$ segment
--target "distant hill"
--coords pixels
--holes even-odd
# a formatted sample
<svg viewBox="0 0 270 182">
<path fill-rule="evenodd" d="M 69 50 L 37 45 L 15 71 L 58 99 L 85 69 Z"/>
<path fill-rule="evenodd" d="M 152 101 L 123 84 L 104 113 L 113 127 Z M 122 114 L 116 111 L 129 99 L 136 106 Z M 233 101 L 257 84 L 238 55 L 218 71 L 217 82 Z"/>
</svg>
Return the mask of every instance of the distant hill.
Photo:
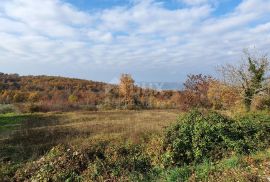
<svg viewBox="0 0 270 182">
<path fill-rule="evenodd" d="M 94 81 L 56 76 L 47 76 L 43 75 L 39 76 L 20 76 L 17 74 L 8 74 L 0 73 L 0 104 L 25 103 L 31 103 L 48 108 L 44 110 L 51 110 L 52 107 L 62 107 L 64 108 L 72 106 L 86 106 L 94 108 L 102 107 L 115 108 L 119 107 L 121 98 L 119 94 L 119 90 L 117 85 Z M 140 107 L 165 107 L 169 107 L 169 103 L 176 92 L 174 91 L 163 91 L 147 88 L 135 87 L 134 99 L 137 101 L 134 103 Z M 58 110 L 66 110 L 61 108 Z"/>
<path fill-rule="evenodd" d="M 32 91 L 41 91 L 62 90 L 76 91 L 81 90 L 87 90 L 91 91 L 96 92 L 104 91 L 105 87 L 106 86 L 111 85 L 106 83 L 79 79 L 72 78 L 68 78 L 57 76 L 47 76 L 43 75 L 39 76 L 20 76 L 17 74 L 8 74 L 0 73 L 0 89 L 3 90 L 11 90 Z"/>
</svg>

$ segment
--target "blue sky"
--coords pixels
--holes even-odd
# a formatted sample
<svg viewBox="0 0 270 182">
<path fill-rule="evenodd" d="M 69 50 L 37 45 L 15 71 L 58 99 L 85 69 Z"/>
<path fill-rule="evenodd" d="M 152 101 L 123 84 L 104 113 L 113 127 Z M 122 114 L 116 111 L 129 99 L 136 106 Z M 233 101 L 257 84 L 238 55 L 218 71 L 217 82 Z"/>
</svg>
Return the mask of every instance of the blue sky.
<svg viewBox="0 0 270 182">
<path fill-rule="evenodd" d="M 88 11 L 88 12 L 101 10 L 106 9 L 108 9 L 119 6 L 131 6 L 137 1 L 127 0 L 66 0 L 64 1 L 73 5 L 79 9 L 83 11 Z M 221 15 L 228 12 L 232 11 L 235 7 L 241 3 L 241 0 L 220 0 L 218 1 L 214 1 L 210 2 L 214 5 L 215 5 L 215 9 L 214 14 L 217 15 Z M 156 2 L 162 3 L 166 9 L 167 8 L 173 10 L 187 7 L 190 4 L 186 4 L 185 1 L 175 0 L 159 0 Z M 204 2 L 202 1 L 189 1 L 192 2 Z"/>
<path fill-rule="evenodd" d="M 231 63 L 236 63 L 240 60 L 243 48 L 255 48 L 262 52 L 269 53 L 270 43 L 270 0 L 26 0 L 0 0 L 0 72 L 39 75 L 58 75 L 110 82 L 118 78 L 121 73 L 131 73 L 137 82 L 182 82 L 188 73 L 216 74 L 216 65 Z"/>
<path fill-rule="evenodd" d="M 125 6 L 131 3 L 130 2 L 129 0 L 64 0 L 67 2 L 75 6 L 81 10 L 86 11 L 95 11 L 112 8 L 116 6 Z"/>
</svg>

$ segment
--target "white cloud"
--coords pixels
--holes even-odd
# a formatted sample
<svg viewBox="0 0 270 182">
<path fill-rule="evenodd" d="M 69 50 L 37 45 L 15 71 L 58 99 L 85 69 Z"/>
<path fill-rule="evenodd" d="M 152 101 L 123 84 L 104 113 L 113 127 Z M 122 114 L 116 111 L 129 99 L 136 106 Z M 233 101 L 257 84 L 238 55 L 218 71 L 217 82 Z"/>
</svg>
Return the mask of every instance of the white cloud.
<svg viewBox="0 0 270 182">
<path fill-rule="evenodd" d="M 116 7 L 91 13 L 82 12 L 69 4 L 59 0 L 5 0 L 0 2 L 0 60 L 2 71 L 14 70 L 23 73 L 48 73 L 72 75 L 76 75 L 96 79 L 108 79 L 117 76 L 121 72 L 130 72 L 135 74 L 152 75 L 148 80 L 167 80 L 172 77 L 163 78 L 166 72 L 170 75 L 174 75 L 174 81 L 190 72 L 206 71 L 213 70 L 214 65 L 222 63 L 228 60 L 235 60 L 240 57 L 241 49 L 254 45 L 264 51 L 269 51 L 270 39 L 270 0 L 245 0 L 231 12 L 220 16 L 213 16 L 214 7 L 210 5 L 213 1 L 199 0 L 185 1 L 189 6 L 178 9 L 166 9 L 163 4 L 153 0 L 137 1 L 131 6 Z M 178 77 L 169 72 L 178 73 Z"/>
<path fill-rule="evenodd" d="M 236 11 L 240 12 L 241 13 L 264 13 L 268 11 L 269 13 L 270 7 L 270 1 L 268 0 L 243 0 L 243 2 L 237 7 Z"/>
<path fill-rule="evenodd" d="M 209 2 L 209 0 L 181 0 L 182 2 L 188 5 L 197 5 L 204 4 Z"/>
<path fill-rule="evenodd" d="M 61 2 L 57 0 L 48 0 L 44 1 L 38 0 L 11 0 L 5 2 L 3 6 L 3 12 L 7 17 L 17 21 L 17 22 L 21 22 L 25 24 L 32 31 L 36 33 L 43 34 L 48 36 L 57 37 L 66 37 L 75 36 L 77 29 L 75 30 L 72 26 L 78 26 L 83 25 L 90 22 L 90 17 L 86 14 L 78 11 L 69 5 Z"/>
</svg>

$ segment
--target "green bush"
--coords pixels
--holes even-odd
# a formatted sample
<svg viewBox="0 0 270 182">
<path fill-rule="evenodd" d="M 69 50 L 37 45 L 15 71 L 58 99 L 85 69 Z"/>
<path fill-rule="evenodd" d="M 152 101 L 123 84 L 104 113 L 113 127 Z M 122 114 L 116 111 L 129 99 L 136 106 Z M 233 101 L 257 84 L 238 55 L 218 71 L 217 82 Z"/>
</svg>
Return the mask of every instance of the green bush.
<svg viewBox="0 0 270 182">
<path fill-rule="evenodd" d="M 4 114 L 17 112 L 17 109 L 12 105 L 8 105 L 10 104 L 6 105 L 2 105 L 1 103 L 0 108 L 0 114 Z"/>
<path fill-rule="evenodd" d="M 259 116 L 251 116 L 239 117 L 234 120 L 215 112 L 211 112 L 204 114 L 197 110 L 189 112 L 185 117 L 179 119 L 177 123 L 169 128 L 165 131 L 164 144 L 165 152 L 163 156 L 167 165 L 181 165 L 193 163 L 200 163 L 206 159 L 212 161 L 219 159 L 234 152 L 247 154 L 265 148 L 269 145 L 269 139 L 270 129 L 269 131 L 270 122 L 269 117 L 267 118 Z"/>
<path fill-rule="evenodd" d="M 227 129 L 232 123 L 232 121 L 223 116 L 216 113 L 212 113 L 205 115 L 196 110 L 189 113 L 183 118 L 179 118 L 178 122 L 167 130 L 165 134 L 164 142 L 164 146 L 171 156 L 172 163 L 178 165 L 188 164 L 194 162 L 199 162 L 206 158 L 212 158 L 217 155 L 222 154 L 222 149 L 226 148 L 225 140 L 224 136 L 226 136 Z"/>
<path fill-rule="evenodd" d="M 270 118 L 269 114 L 259 113 L 251 113 L 241 116 L 236 116 L 235 121 L 230 129 L 230 140 L 228 143 L 229 147 L 233 148 L 237 153 L 244 154 L 248 154 L 256 151 L 265 149 L 270 143 Z"/>
</svg>

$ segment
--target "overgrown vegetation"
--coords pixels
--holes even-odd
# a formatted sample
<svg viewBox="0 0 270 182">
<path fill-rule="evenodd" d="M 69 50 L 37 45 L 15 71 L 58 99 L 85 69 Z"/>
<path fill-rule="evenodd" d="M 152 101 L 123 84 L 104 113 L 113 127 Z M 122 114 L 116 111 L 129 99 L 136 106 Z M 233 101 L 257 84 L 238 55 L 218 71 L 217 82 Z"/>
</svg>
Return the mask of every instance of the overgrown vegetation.
<svg viewBox="0 0 270 182">
<path fill-rule="evenodd" d="M 14 133 L 7 139 L 1 140 L 1 181 L 15 180 L 20 181 L 28 180 L 37 181 L 103 181 L 107 180 L 116 181 L 217 181 L 227 181 L 227 179 L 244 181 L 265 180 L 269 171 L 268 163 L 270 158 L 268 149 L 270 142 L 270 117 L 267 112 L 244 114 L 239 114 L 229 117 L 218 113 L 195 110 L 178 117 L 177 122 L 169 127 L 168 112 L 154 111 L 132 111 L 119 113 L 115 112 L 99 113 L 81 113 L 81 116 L 63 114 L 47 116 L 35 115 L 28 121 L 23 121 L 24 127 L 28 127 L 26 132 Z M 125 120 L 129 118 L 142 117 L 138 121 L 142 126 L 139 132 L 137 127 L 130 128 L 133 120 Z M 167 120 L 167 128 L 164 132 L 161 126 L 155 129 L 150 127 Z M 110 116 L 110 122 L 102 123 L 105 118 Z M 165 115 L 161 119 L 153 116 L 158 114 Z M 176 116 L 176 112 L 172 111 L 171 119 Z M 116 122 L 113 129 L 111 124 L 112 120 Z M 93 128 L 99 122 L 102 126 Z M 27 142 L 29 147 L 22 148 Z M 45 141 L 50 141 L 46 146 Z M 67 127 L 73 123 L 70 129 Z M 79 124 L 84 125 L 82 129 Z M 231 174 L 229 178 L 225 175 Z M 120 122 L 116 121 L 125 118 Z M 132 132 L 137 132 L 134 136 Z M 43 146 L 38 146 L 43 143 Z"/>
<path fill-rule="evenodd" d="M 215 112 L 204 114 L 196 110 L 189 113 L 183 118 L 179 119 L 178 123 L 167 130 L 164 140 L 164 146 L 166 150 L 166 155 L 169 161 L 166 161 L 173 165 L 180 166 L 195 163 L 199 163 L 205 160 L 215 161 L 231 154 L 231 153 L 240 154 L 249 154 L 255 151 L 266 149 L 269 145 L 270 117 L 266 116 L 260 119 L 253 115 L 249 116 L 240 117 L 234 120 L 228 118 Z"/>
</svg>

